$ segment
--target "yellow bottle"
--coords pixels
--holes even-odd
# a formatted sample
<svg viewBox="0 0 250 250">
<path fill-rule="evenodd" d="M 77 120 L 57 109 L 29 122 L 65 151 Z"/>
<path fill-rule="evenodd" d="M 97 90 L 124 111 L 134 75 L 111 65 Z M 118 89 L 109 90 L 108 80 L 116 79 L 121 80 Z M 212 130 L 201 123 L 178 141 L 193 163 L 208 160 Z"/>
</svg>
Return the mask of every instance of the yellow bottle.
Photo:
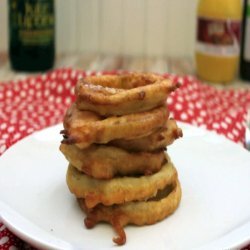
<svg viewBox="0 0 250 250">
<path fill-rule="evenodd" d="M 240 47 L 240 31 L 242 11 L 241 8 L 241 0 L 200 0 L 198 6 L 197 14 L 198 14 L 197 22 L 196 53 L 196 67 L 198 76 L 202 79 L 207 81 L 221 83 L 227 83 L 233 80 L 237 73 Z"/>
</svg>

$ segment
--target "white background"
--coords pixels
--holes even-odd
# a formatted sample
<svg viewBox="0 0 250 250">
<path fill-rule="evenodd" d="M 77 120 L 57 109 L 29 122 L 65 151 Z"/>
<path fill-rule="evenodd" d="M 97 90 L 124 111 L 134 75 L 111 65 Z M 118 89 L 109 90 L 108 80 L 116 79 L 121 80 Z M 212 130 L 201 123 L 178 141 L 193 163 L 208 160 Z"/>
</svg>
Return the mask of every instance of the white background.
<svg viewBox="0 0 250 250">
<path fill-rule="evenodd" d="M 112 54 L 135 55 L 160 56 L 192 56 L 194 52 L 195 33 L 196 25 L 196 8 L 198 0 L 95 0 L 55 0 L 56 20 L 56 41 L 58 53 L 65 52 L 96 52 Z M 6 51 L 8 47 L 8 15 L 7 0 L 0 0 L 0 51 Z"/>
</svg>

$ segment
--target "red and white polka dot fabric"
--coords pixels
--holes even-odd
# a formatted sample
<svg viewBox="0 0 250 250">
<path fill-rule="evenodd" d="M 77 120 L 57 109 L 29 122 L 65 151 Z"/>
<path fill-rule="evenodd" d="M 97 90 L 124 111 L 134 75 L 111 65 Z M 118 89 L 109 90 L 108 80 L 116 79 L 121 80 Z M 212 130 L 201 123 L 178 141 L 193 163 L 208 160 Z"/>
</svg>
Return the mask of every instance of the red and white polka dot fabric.
<svg viewBox="0 0 250 250">
<path fill-rule="evenodd" d="M 86 72 L 78 70 L 66 69 L 57 69 L 46 74 L 28 78 L 25 80 L 13 81 L 6 83 L 0 83 L 0 156 L 9 147 L 19 140 L 35 131 L 61 122 L 67 108 L 74 99 L 74 87 L 78 79 L 89 74 L 95 74 L 95 72 Z M 247 108 L 250 107 L 250 89 L 246 90 L 219 90 L 211 86 L 202 83 L 192 76 L 181 77 L 173 75 L 166 74 L 166 76 L 181 84 L 180 88 L 168 98 L 168 106 L 173 117 L 177 120 L 200 126 L 224 135 L 235 142 L 243 145 L 244 142 L 246 115 Z M 0 249 L 6 249 L 10 250 L 19 249 L 33 249 L 9 232 L 7 228 L 0 221 Z M 97 74 L 118 73 L 117 72 L 102 72 Z"/>
<path fill-rule="evenodd" d="M 194 125 L 203 127 L 209 130 L 212 130 L 227 137 L 229 139 L 237 143 L 244 145 L 245 131 L 247 109 L 250 108 L 250 89 L 246 89 L 232 90 L 234 89 L 220 90 L 210 85 L 203 84 L 198 80 L 191 76 L 184 77 L 172 76 L 175 81 L 181 83 L 181 88 L 176 91 L 173 95 L 168 98 L 168 105 L 175 119 L 181 121 L 193 124 Z"/>
</svg>

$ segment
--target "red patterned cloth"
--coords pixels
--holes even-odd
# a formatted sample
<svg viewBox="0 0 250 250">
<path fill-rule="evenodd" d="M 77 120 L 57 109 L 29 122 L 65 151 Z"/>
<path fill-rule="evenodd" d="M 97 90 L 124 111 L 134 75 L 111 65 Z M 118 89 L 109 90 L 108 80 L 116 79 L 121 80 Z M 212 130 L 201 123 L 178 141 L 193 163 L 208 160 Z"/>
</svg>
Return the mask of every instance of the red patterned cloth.
<svg viewBox="0 0 250 250">
<path fill-rule="evenodd" d="M 19 140 L 35 131 L 61 122 L 67 108 L 74 99 L 74 87 L 78 79 L 87 74 L 95 74 L 95 72 L 86 72 L 69 69 L 57 69 L 46 74 L 17 81 L 11 81 L 7 83 L 0 83 L 0 156 L 9 147 Z M 171 78 L 176 82 L 181 83 L 181 87 L 168 98 L 168 105 L 172 116 L 177 120 L 203 127 L 223 135 L 237 143 L 244 145 L 245 127 L 247 108 L 250 107 L 250 89 L 242 90 L 219 90 L 215 87 L 204 84 L 192 76 L 181 77 L 166 74 L 165 76 Z M 10 250 L 19 249 L 33 249 L 16 237 L 0 222 L 0 249 L 6 249 Z M 117 72 L 101 72 L 105 74 L 110 73 L 114 74 Z"/>
</svg>

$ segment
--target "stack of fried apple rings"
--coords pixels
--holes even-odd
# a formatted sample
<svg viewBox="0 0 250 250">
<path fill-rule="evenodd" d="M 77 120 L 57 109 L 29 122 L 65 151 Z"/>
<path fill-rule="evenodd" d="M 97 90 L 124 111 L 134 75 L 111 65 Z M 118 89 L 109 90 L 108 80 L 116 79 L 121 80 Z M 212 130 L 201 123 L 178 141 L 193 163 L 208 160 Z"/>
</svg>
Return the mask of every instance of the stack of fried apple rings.
<svg viewBox="0 0 250 250">
<path fill-rule="evenodd" d="M 67 174 L 67 184 L 70 190 L 76 197 L 86 216 L 84 221 L 87 228 L 92 228 L 99 222 L 106 222 L 112 225 L 118 235 L 112 239 L 115 243 L 121 245 L 126 242 L 126 235 L 123 228 L 128 224 L 141 225 L 154 224 L 173 213 L 178 207 L 181 197 L 181 190 L 177 172 L 169 156 L 166 152 L 166 147 L 173 143 L 176 139 L 182 136 L 182 131 L 177 125 L 174 119 L 170 118 L 166 102 L 168 95 L 178 87 L 170 80 L 158 75 L 147 73 L 125 73 L 127 74 L 113 75 L 89 76 L 78 81 L 75 90 L 76 100 L 66 112 L 64 120 L 64 128 L 61 132 L 63 138 L 60 149 L 69 163 Z"/>
</svg>

